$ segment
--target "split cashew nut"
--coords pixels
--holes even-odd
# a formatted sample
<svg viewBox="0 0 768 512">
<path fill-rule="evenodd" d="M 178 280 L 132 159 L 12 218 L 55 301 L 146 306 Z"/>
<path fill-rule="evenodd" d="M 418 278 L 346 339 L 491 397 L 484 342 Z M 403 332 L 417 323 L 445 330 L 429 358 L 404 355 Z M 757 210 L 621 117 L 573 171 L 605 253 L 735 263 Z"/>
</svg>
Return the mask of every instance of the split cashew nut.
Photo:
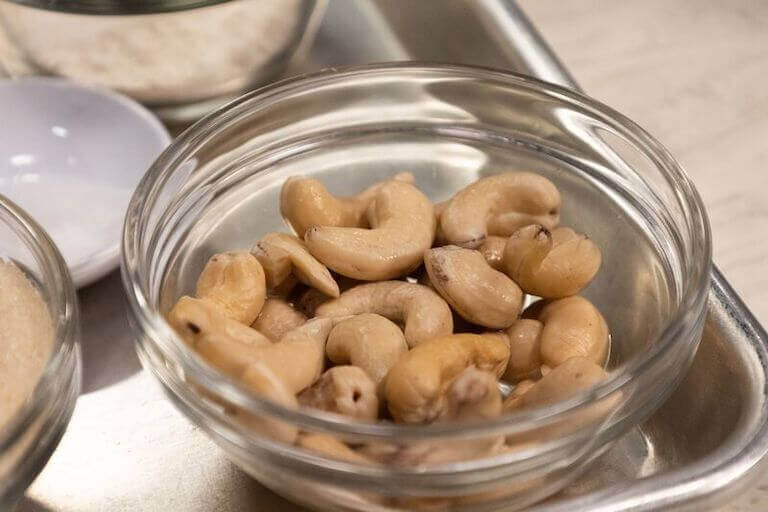
<svg viewBox="0 0 768 512">
<path fill-rule="evenodd" d="M 514 233 L 507 242 L 504 254 L 504 261 L 506 272 L 527 293 L 546 298 L 560 298 L 574 295 L 587 286 L 599 270 L 601 263 L 601 253 L 596 244 L 583 235 L 578 234 L 569 228 L 561 227 L 550 231 L 543 226 L 537 224 L 525 227 Z"/>
<path fill-rule="evenodd" d="M 447 407 L 447 391 L 454 379 L 468 367 L 474 365 L 477 369 L 490 372 L 498 377 L 504 372 L 509 356 L 509 348 L 502 339 L 470 334 L 456 334 L 433 339 L 416 346 L 401 358 L 391 369 L 385 381 L 385 394 L 390 412 L 396 420 L 411 423 L 429 422 L 439 417 Z"/>
<path fill-rule="evenodd" d="M 455 246 L 446 246 L 425 251 L 424 256 L 424 263 L 432 285 L 443 298 L 463 317 L 473 323 L 492 328 L 502 328 L 510 326 L 518 317 L 522 306 L 523 294 L 519 287 L 506 275 L 490 267 L 480 252 Z"/>
<path fill-rule="evenodd" d="M 312 226 L 305 232 L 304 238 L 308 249 L 317 259 L 336 272 L 351 278 L 370 281 L 396 278 L 413 270 L 421 264 L 423 252 L 431 247 L 435 230 L 435 221 L 432 204 L 424 194 L 411 184 L 398 181 L 389 181 L 379 188 L 367 211 L 367 215 L 371 228 Z"/>
<path fill-rule="evenodd" d="M 351 364 L 364 370 L 376 385 L 380 396 L 383 390 L 383 381 L 390 369 L 408 350 L 404 335 L 398 326 L 384 317 L 376 314 L 367 313 L 358 315 L 340 322 L 330 332 L 326 346 L 326 353 L 329 360 L 336 364 Z"/>
<path fill-rule="evenodd" d="M 316 179 L 301 177 L 291 177 L 286 180 L 281 190 L 281 213 L 299 236 L 303 238 L 306 231 L 310 226 L 367 227 L 367 222 L 365 216 L 367 208 L 378 190 L 386 181 L 372 185 L 355 196 L 348 198 L 338 198 L 332 195 L 322 183 Z M 414 179 L 412 173 L 404 172 L 395 175 L 391 180 L 413 183 Z"/>
<path fill-rule="evenodd" d="M 542 364 L 554 369 L 572 357 L 584 357 L 599 365 L 604 364 L 609 348 L 609 334 L 606 322 L 597 308 L 588 300 L 580 296 L 573 296 L 541 304 L 535 302 L 523 316 L 534 314 L 543 325 L 540 336 L 540 351 Z"/>
<path fill-rule="evenodd" d="M 379 404 L 374 383 L 365 371 L 355 366 L 336 366 L 326 371 L 315 384 L 303 391 L 298 398 L 301 405 L 345 415 L 362 420 L 375 420 L 378 416 Z"/>
<path fill-rule="evenodd" d="M 196 297 L 210 302 L 221 308 L 225 315 L 245 325 L 250 325 L 258 315 L 264 303 L 266 295 L 265 275 L 261 265 L 258 260 L 246 252 L 217 253 L 211 257 L 204 268 L 198 279 L 196 289 Z"/>
<path fill-rule="evenodd" d="M 266 275 L 266 284 L 269 289 L 276 288 L 286 281 L 290 275 L 294 275 L 299 281 L 332 297 L 338 297 L 340 293 L 338 285 L 326 267 L 311 255 L 301 240 L 290 234 L 272 232 L 264 236 L 251 250 L 252 254 L 256 257 L 263 267 Z"/>
<path fill-rule="evenodd" d="M 269 298 L 265 302 L 260 314 L 251 326 L 253 328 L 260 332 L 270 339 L 274 341 L 280 340 L 283 336 L 293 329 L 302 325 L 307 321 L 307 317 L 284 300 L 279 298 Z"/>
<path fill-rule="evenodd" d="M 525 172 L 510 172 L 483 178 L 469 185 L 455 194 L 445 207 L 440 217 L 441 232 L 448 243 L 474 249 L 481 245 L 488 235 L 508 236 L 521 227 L 533 223 L 537 223 L 550 227 L 556 226 L 559 220 L 559 210 L 561 201 L 559 192 L 552 182 L 542 176 Z"/>
<path fill-rule="evenodd" d="M 426 286 L 400 281 L 385 281 L 360 285 L 342 293 L 339 298 L 320 305 L 316 311 L 318 316 L 333 317 L 374 313 L 381 315 L 391 320 L 405 325 L 404 334 L 409 347 L 413 347 L 427 340 L 452 333 L 453 329 L 453 320 L 450 307 L 438 294 Z"/>
</svg>

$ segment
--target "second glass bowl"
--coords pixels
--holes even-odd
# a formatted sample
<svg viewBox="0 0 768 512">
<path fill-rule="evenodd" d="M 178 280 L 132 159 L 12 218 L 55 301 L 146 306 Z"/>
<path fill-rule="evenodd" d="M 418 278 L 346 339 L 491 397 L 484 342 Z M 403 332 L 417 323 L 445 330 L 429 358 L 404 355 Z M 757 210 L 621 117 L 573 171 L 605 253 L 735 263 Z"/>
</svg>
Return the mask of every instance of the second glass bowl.
<svg viewBox="0 0 768 512">
<path fill-rule="evenodd" d="M 80 327 L 76 293 L 65 262 L 53 243 L 41 227 L 20 208 L 0 194 L 0 257 L 9 259 L 22 269 L 37 287 L 49 310 L 53 331 L 50 356 L 28 399 L 12 417 L 8 423 L 0 426 L 0 510 L 12 510 L 15 503 L 41 470 L 56 447 L 68 424 L 80 391 L 81 367 L 79 347 Z"/>
<path fill-rule="evenodd" d="M 320 74 L 278 83 L 237 100 L 199 122 L 175 141 L 151 168 L 137 190 L 127 214 L 123 243 L 123 275 L 138 334 L 138 349 L 143 363 L 158 377 L 178 407 L 213 438 L 237 464 L 275 491 L 317 509 L 390 510 L 416 507 L 519 508 L 552 494 L 567 484 L 619 436 L 654 412 L 685 374 L 700 340 L 711 255 L 708 224 L 701 201 L 687 177 L 663 147 L 629 119 L 585 96 L 526 77 L 488 69 L 450 66 L 383 65 Z M 610 378 L 595 388 L 558 404 L 520 412 L 482 423 L 413 426 L 352 422 L 319 412 L 289 410 L 255 396 L 203 362 L 177 338 L 163 317 L 180 295 L 190 294 L 206 260 L 215 252 L 250 248 L 265 232 L 290 230 L 279 215 L 279 190 L 285 178 L 299 174 L 320 178 L 335 193 L 345 196 L 405 169 L 415 174 L 417 186 L 436 202 L 480 177 L 511 170 L 533 171 L 550 178 L 563 194 L 561 223 L 588 234 L 603 250 L 603 267 L 584 294 L 601 309 L 612 331 Z M 329 433 L 353 446 L 379 444 L 412 449 L 505 439 L 510 448 L 484 458 L 414 466 L 383 466 L 337 460 L 274 441 L 236 422 L 221 405 L 222 401 L 259 416 L 291 423 L 303 431 Z"/>
</svg>

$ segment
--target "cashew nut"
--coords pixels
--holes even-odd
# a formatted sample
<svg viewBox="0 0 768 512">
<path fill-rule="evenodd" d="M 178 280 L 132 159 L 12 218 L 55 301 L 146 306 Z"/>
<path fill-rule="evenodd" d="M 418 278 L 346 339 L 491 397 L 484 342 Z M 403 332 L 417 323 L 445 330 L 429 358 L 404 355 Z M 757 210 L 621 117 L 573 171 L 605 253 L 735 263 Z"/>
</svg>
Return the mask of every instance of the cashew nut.
<svg viewBox="0 0 768 512">
<path fill-rule="evenodd" d="M 350 448 L 349 446 L 332 435 L 321 433 L 305 433 L 300 434 L 296 440 L 296 445 L 319 454 L 335 459 L 350 462 L 354 462 L 373 465 L 374 461 Z"/>
<path fill-rule="evenodd" d="M 303 324 L 307 321 L 307 317 L 284 300 L 279 298 L 269 298 L 265 302 L 260 314 L 250 327 L 252 327 L 274 341 L 279 340 L 289 331 Z"/>
<path fill-rule="evenodd" d="M 504 265 L 503 261 L 504 251 L 507 242 L 507 238 L 498 236 L 488 236 L 483 243 L 479 246 L 478 250 L 493 269 L 500 271 L 504 271 Z"/>
<path fill-rule="evenodd" d="M 441 296 L 463 317 L 473 323 L 492 328 L 502 328 L 510 326 L 519 316 L 523 299 L 522 291 L 508 276 L 490 267 L 479 252 L 454 246 L 445 246 L 428 250 L 424 254 L 424 263 L 432 284 Z"/>
<path fill-rule="evenodd" d="M 391 414 L 396 420 L 411 423 L 427 422 L 436 419 L 447 407 L 447 390 L 453 381 L 463 370 L 472 365 L 481 370 L 491 372 L 498 377 L 504 372 L 509 356 L 509 347 L 502 339 L 470 334 L 456 334 L 436 338 L 416 346 L 407 353 L 392 367 L 385 381 L 385 394 Z"/>
<path fill-rule="evenodd" d="M 504 254 L 505 271 L 527 293 L 546 298 L 560 298 L 574 295 L 587 286 L 599 270 L 601 263 L 601 253 L 596 244 L 583 235 L 577 234 L 571 228 L 560 227 L 550 231 L 539 224 L 525 227 L 514 233 L 507 242 Z"/>
<path fill-rule="evenodd" d="M 443 235 L 448 243 L 474 249 L 481 245 L 488 235 L 508 236 L 524 225 L 538 223 L 552 228 L 559 222 L 560 194 L 554 184 L 542 176 L 525 172 L 509 172 L 502 174 L 483 178 L 469 185 L 455 194 L 444 209 L 440 217 L 440 224 Z"/>
<path fill-rule="evenodd" d="M 303 391 L 298 398 L 301 405 L 345 415 L 362 420 L 373 420 L 377 418 L 379 409 L 379 404 L 374 383 L 365 371 L 355 366 L 336 366 L 326 371 L 315 384 Z"/>
<path fill-rule="evenodd" d="M 312 256 L 301 240 L 292 235 L 274 232 L 266 234 L 252 249 L 252 253 L 263 266 L 266 276 L 266 282 L 269 289 L 275 288 L 282 284 L 292 273 L 301 282 L 332 297 L 338 297 L 340 293 L 338 285 L 326 267 Z"/>
<path fill-rule="evenodd" d="M 383 391 L 383 381 L 390 369 L 402 355 L 409 350 L 403 334 L 398 326 L 383 316 L 371 313 L 358 315 L 340 322 L 331 330 L 326 346 L 326 353 L 329 360 L 336 364 L 351 364 L 364 370 L 376 385 L 380 396 Z"/>
<path fill-rule="evenodd" d="M 607 373 L 604 369 L 588 359 L 581 357 L 573 357 L 553 369 L 544 377 L 519 395 L 513 403 L 506 404 L 505 410 L 517 410 L 525 408 L 550 404 L 565 400 L 595 385 L 607 377 Z"/>
<path fill-rule="evenodd" d="M 554 368 L 573 357 L 584 357 L 599 365 L 604 364 L 609 348 L 609 334 L 606 322 L 597 308 L 588 300 L 580 296 L 574 296 L 545 303 L 542 307 L 535 303 L 530 307 L 533 314 L 538 310 L 537 318 L 543 325 L 540 336 L 540 351 L 542 364 Z M 529 316 L 528 309 L 524 316 Z"/>
<path fill-rule="evenodd" d="M 276 376 L 274 372 L 263 363 L 258 361 L 249 364 L 240 379 L 245 386 L 265 398 L 282 406 L 294 409 L 298 407 L 298 403 L 294 394 L 290 392 L 280 378 Z M 267 436 L 286 443 L 293 443 L 298 433 L 298 428 L 290 423 L 270 418 L 266 415 L 254 415 L 235 408 L 233 415 L 249 426 Z"/>
<path fill-rule="evenodd" d="M 502 408 L 502 398 L 499 390 L 497 377 L 490 372 L 478 370 L 473 365 L 461 372 L 450 385 L 447 392 L 447 405 L 442 414 L 442 419 L 448 421 L 462 421 L 493 418 L 500 415 Z"/>
<path fill-rule="evenodd" d="M 404 324 L 404 334 L 409 347 L 413 347 L 427 340 L 452 333 L 453 327 L 453 320 L 451 311 L 447 303 L 436 293 L 428 287 L 402 281 L 384 281 L 359 285 L 342 293 L 339 298 L 320 305 L 316 311 L 318 316 L 334 317 L 370 313 L 376 313 L 398 323 Z"/>
<path fill-rule="evenodd" d="M 507 381 L 516 382 L 539 377 L 541 364 L 541 335 L 544 325 L 538 320 L 523 318 L 518 320 L 504 332 L 509 341 L 510 355 L 508 366 L 502 378 Z"/>
<path fill-rule="evenodd" d="M 304 237 L 306 231 L 310 226 L 367 227 L 367 222 L 365 216 L 367 208 L 378 190 L 386 181 L 372 185 L 354 197 L 346 198 L 337 198 L 330 194 L 325 186 L 319 180 L 302 177 L 291 177 L 286 180 L 281 191 L 281 213 L 300 237 Z M 414 179 L 411 173 L 403 172 L 395 175 L 391 180 L 413 183 Z"/>
<path fill-rule="evenodd" d="M 271 345 L 271 341 L 259 332 L 223 315 L 219 309 L 206 301 L 183 296 L 168 314 L 168 321 L 182 339 L 212 365 L 233 376 L 238 376 L 249 363 L 258 360 L 259 349 Z"/>
<path fill-rule="evenodd" d="M 437 465 L 480 458 L 494 455 L 498 453 L 504 445 L 504 436 L 493 436 L 488 438 L 455 440 L 449 443 L 443 443 L 428 441 L 413 442 L 409 444 L 387 443 L 369 443 L 362 446 L 358 449 L 359 453 L 368 458 L 390 466 L 409 468 Z"/>
<path fill-rule="evenodd" d="M 212 255 L 198 278 L 196 290 L 196 297 L 210 302 L 221 308 L 225 315 L 245 325 L 250 325 L 255 319 L 263 306 L 266 295 L 265 274 L 258 260 L 246 252 L 232 252 Z"/>
<path fill-rule="evenodd" d="M 432 204 L 426 196 L 411 184 L 397 181 L 390 181 L 379 188 L 367 211 L 371 229 L 348 227 L 311 226 L 305 233 L 304 238 L 308 249 L 317 259 L 336 272 L 355 279 L 366 280 L 392 279 L 406 274 L 420 265 L 424 251 L 432 246 L 435 228 L 435 221 Z"/>
</svg>

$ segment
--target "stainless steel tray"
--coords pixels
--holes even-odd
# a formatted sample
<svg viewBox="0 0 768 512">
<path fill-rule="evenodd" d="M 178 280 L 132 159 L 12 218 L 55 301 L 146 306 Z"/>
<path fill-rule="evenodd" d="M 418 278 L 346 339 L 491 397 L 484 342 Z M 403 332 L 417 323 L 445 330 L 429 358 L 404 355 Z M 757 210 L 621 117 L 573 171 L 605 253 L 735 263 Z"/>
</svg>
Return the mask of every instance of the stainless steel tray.
<svg viewBox="0 0 768 512">
<path fill-rule="evenodd" d="M 84 388 L 69 429 L 48 465 L 29 490 L 18 511 L 178 511 L 302 510 L 271 493 L 229 463 L 211 442 L 177 412 L 137 361 L 125 317 L 123 294 L 117 272 L 81 292 L 84 334 Z M 690 371 L 678 390 L 651 419 L 625 436 L 591 469 L 562 494 L 534 509 L 538 511 L 638 511 L 712 507 L 729 499 L 749 484 L 768 449 L 768 413 L 766 371 L 768 364 L 768 336 L 717 270 L 713 272 L 708 315 L 703 341 Z M 500 0 L 449 0 L 433 1 L 392 0 L 331 1 L 317 39 L 304 61 L 291 67 L 289 75 L 327 67 L 378 61 L 407 59 L 457 62 L 499 67 L 524 72 L 571 87 L 576 85 L 514 4 Z"/>
</svg>

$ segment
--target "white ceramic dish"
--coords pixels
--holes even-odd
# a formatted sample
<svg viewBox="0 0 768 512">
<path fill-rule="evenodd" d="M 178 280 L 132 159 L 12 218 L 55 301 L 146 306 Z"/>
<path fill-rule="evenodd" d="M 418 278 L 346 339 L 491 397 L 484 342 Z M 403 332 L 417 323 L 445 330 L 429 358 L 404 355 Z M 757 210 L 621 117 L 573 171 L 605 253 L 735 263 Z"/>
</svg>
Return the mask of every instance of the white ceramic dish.
<svg viewBox="0 0 768 512">
<path fill-rule="evenodd" d="M 65 258 L 76 286 L 81 287 L 94 281 L 118 265 L 120 235 L 125 210 L 135 187 L 148 167 L 170 141 L 170 137 L 161 123 L 141 105 L 119 94 L 58 79 L 37 77 L 12 80 L 0 80 L 0 110 L 4 119 L 0 123 L 0 193 L 9 197 L 31 214 L 50 234 Z"/>
</svg>

